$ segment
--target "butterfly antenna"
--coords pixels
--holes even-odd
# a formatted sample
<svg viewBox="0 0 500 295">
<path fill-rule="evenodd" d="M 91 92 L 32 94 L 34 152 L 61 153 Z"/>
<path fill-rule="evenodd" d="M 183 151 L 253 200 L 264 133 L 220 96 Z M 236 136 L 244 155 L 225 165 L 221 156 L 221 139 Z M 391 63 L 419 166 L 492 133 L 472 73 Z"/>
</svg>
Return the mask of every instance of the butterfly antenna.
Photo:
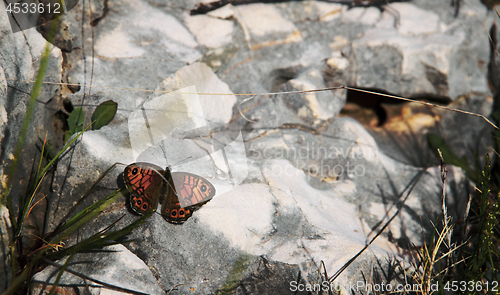
<svg viewBox="0 0 500 295">
<path fill-rule="evenodd" d="M 160 173 L 160 174 L 162 178 L 166 183 L 173 191 L 175 195 L 179 198 L 182 197 L 177 194 L 175 187 L 174 188 L 168 180 Z M 166 152 L 163 145 L 160 145 L 162 150 L 164 154 L 165 159 L 167 163 L 167 167 L 165 168 L 169 170 L 170 178 L 172 178 L 171 173 L 170 167 L 171 167 L 168 163 L 168 158 L 167 160 Z M 174 164 L 174 166 L 185 162 L 192 158 L 190 155 L 189 157 Z M 158 171 L 157 172 L 158 174 Z"/>
<path fill-rule="evenodd" d="M 182 164 L 186 162 L 190 159 L 192 159 L 192 156 L 189 156 L 189 157 L 174 164 L 174 166 L 177 165 Z"/>
<path fill-rule="evenodd" d="M 165 161 L 166 159 L 167 167 L 170 168 L 177 165 L 182 164 L 188 161 L 188 160 L 194 158 L 191 156 L 187 157 L 187 158 L 175 163 L 172 165 L 169 164 L 164 145 L 162 143 L 160 146 L 164 155 Z"/>
<path fill-rule="evenodd" d="M 143 116 L 145 120 L 146 128 L 147 128 L 151 143 L 151 145 L 153 145 L 155 144 L 152 133 L 151 128 L 149 123 L 148 118 L 146 114 L 146 111 L 142 105 L 141 107 L 141 111 L 142 109 Z"/>
<path fill-rule="evenodd" d="M 165 161 L 166 159 L 167 167 L 168 168 L 170 168 L 169 161 L 168 163 L 168 158 L 166 154 L 167 154 L 165 150 L 164 144 L 160 144 L 160 146 L 164 155 Z"/>
</svg>

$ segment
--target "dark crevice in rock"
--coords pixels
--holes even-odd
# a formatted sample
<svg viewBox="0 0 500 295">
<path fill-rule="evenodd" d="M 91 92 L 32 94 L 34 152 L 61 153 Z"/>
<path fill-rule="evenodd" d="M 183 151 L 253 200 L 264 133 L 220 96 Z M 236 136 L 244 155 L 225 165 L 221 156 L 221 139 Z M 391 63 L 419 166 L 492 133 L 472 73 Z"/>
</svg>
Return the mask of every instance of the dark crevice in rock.
<svg viewBox="0 0 500 295">
<path fill-rule="evenodd" d="M 70 113 L 74 110 L 74 107 L 72 103 L 69 99 L 65 98 L 64 98 L 62 102 L 63 102 L 63 107 L 65 111 L 69 114 Z"/>
<path fill-rule="evenodd" d="M 451 0 L 451 6 L 455 8 L 454 17 L 456 18 L 458 16 L 460 8 L 460 0 Z"/>
<path fill-rule="evenodd" d="M 442 73 L 437 69 L 429 65 L 425 65 L 426 71 L 425 70 L 426 76 L 429 81 L 434 87 L 437 93 L 440 95 L 444 96 L 449 95 L 449 88 L 448 79 L 447 75 Z"/>
<path fill-rule="evenodd" d="M 353 105 L 359 108 L 372 111 L 375 115 L 377 119 L 377 126 L 379 127 L 384 125 L 390 118 L 387 111 L 387 106 L 394 106 L 403 105 L 409 102 L 393 97 L 389 97 L 380 95 L 378 94 L 394 95 L 382 89 L 372 88 L 360 88 L 358 89 L 379 93 L 377 94 L 366 93 L 354 90 L 348 90 L 346 97 L 346 106 L 342 109 L 341 114 L 353 117 L 354 118 L 361 122 L 366 121 L 365 117 L 363 121 L 358 116 L 359 112 L 352 112 Z M 435 94 L 419 94 L 411 97 L 413 100 L 424 101 L 441 105 L 447 105 L 453 101 L 449 97 Z M 365 116 L 364 112 L 361 116 Z"/>
<path fill-rule="evenodd" d="M 51 43 L 52 44 L 60 49 L 63 53 L 66 52 L 71 52 L 72 50 L 73 44 L 73 40 L 69 40 L 60 36 L 67 34 L 68 29 L 69 29 L 67 25 L 64 23 L 60 23 L 58 28 L 56 29 L 55 36 Z M 50 33 L 51 27 L 51 22 L 50 22 L 37 27 L 37 29 L 42 36 L 48 41 L 48 37 Z"/>
<path fill-rule="evenodd" d="M 499 1 L 491 0 L 481 0 L 481 4 L 482 2 L 489 10 L 493 10 L 494 6 L 499 3 L 497 2 Z"/>
<path fill-rule="evenodd" d="M 449 105 L 453 101 L 450 97 L 446 96 L 429 93 L 425 93 L 427 94 L 417 94 L 410 97 L 410 98 L 415 100 L 428 102 L 436 104 L 445 106 Z"/>
<path fill-rule="evenodd" d="M 101 20 L 105 18 L 109 11 L 108 0 L 104 0 L 103 3 L 103 8 L 101 16 L 97 17 L 96 18 L 92 20 L 91 25 L 95 27 L 96 26 L 98 25 Z"/>
<path fill-rule="evenodd" d="M 492 116 L 494 121 L 497 125 L 500 120 L 500 66 L 497 62 L 496 58 L 498 53 L 498 41 L 496 25 L 494 22 L 491 27 L 489 32 L 490 38 L 490 58 L 488 66 L 488 83 L 493 94 L 493 98 Z M 493 164 L 492 171 L 498 175 L 500 175 L 500 165 L 497 160 Z M 499 146 L 495 146 L 496 151 Z"/>
<path fill-rule="evenodd" d="M 69 130 L 69 126 L 67 122 L 68 117 L 69 117 L 66 113 L 61 110 L 58 111 L 53 114 L 52 119 L 52 126 L 54 130 L 55 136 L 60 139 L 63 139 L 64 137 L 65 132 Z M 56 144 L 61 144 L 64 142 L 61 142 L 57 141 Z"/>
<path fill-rule="evenodd" d="M 387 112 L 381 104 L 390 104 L 394 105 L 403 103 L 405 102 L 394 98 L 383 96 L 376 94 L 366 93 L 353 90 L 347 90 L 346 99 L 346 107 L 341 110 L 341 114 L 348 115 L 352 114 L 349 110 L 349 104 L 352 105 L 353 104 L 363 109 L 372 110 L 375 114 L 378 121 L 377 126 L 381 126 L 385 124 L 387 120 Z M 388 92 L 380 89 L 362 89 L 365 90 L 375 92 L 382 94 L 389 94 Z M 351 116 L 357 119 L 355 113 Z"/>
<path fill-rule="evenodd" d="M 195 15 L 204 14 L 222 7 L 228 4 L 236 5 L 240 5 L 256 3 L 267 3 L 271 4 L 273 3 L 292 2 L 289 0 L 219 0 L 217 1 L 213 1 L 206 3 L 199 3 L 195 9 L 190 10 L 190 15 Z M 357 7 L 376 7 L 383 11 L 383 6 L 393 2 L 407 2 L 411 0 L 370 0 L 366 1 L 346 0 L 323 0 L 320 2 L 335 3 L 344 4 L 349 6 L 350 8 Z"/>
<path fill-rule="evenodd" d="M 490 58 L 488 66 L 488 82 L 492 92 L 495 96 L 499 92 L 500 86 L 500 66 L 496 60 L 496 55 L 498 54 L 498 50 L 497 43 L 498 45 L 497 36 L 497 32 L 496 25 L 494 22 L 489 31 L 490 41 Z"/>
<path fill-rule="evenodd" d="M 272 92 L 279 92 L 282 87 L 285 84 L 289 81 L 297 77 L 300 71 L 299 68 L 295 67 L 291 67 L 289 68 L 285 68 L 273 70 L 269 75 L 269 80 L 270 84 L 267 88 Z"/>
</svg>

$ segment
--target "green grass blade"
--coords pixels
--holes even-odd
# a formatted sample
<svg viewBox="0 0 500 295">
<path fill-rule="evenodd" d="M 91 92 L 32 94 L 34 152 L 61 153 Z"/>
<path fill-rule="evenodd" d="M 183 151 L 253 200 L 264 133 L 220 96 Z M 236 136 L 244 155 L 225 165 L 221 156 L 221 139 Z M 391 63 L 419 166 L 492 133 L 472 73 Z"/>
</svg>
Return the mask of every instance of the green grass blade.
<svg viewBox="0 0 500 295">
<path fill-rule="evenodd" d="M 36 186 L 37 188 L 40 183 L 50 167 L 59 157 L 63 153 L 70 147 L 72 143 L 76 141 L 91 125 L 89 125 L 83 130 L 62 148 L 60 152 L 46 165 L 43 170 L 37 173 Z M 29 211 L 31 207 L 36 191 L 36 189 L 32 194 L 30 202 L 27 202 L 26 207 L 22 208 L 23 212 L 22 211 L 21 217 L 19 221 L 19 226 L 16 227 L 15 237 L 18 236 L 22 230 Z"/>
<path fill-rule="evenodd" d="M 104 282 L 83 274 L 79 273 L 67 268 L 66 271 L 67 272 L 75 276 L 79 277 L 83 279 L 103 286 L 103 288 L 104 288 L 117 291 L 121 293 L 133 294 L 142 295 L 147 295 L 147 293 L 145 293 L 125 288 L 123 288 Z M 49 259 L 43 259 L 44 262 L 55 267 L 60 268 L 63 266 L 59 264 L 48 260 Z"/>
<path fill-rule="evenodd" d="M 70 145 L 78 139 L 91 125 L 89 125 L 83 130 L 62 148 L 60 152 L 47 164 L 41 172 L 37 173 L 36 183 L 35 187 L 38 187 L 43 178 L 53 163 L 58 159 L 60 155 L 68 149 Z M 36 189 L 32 194 L 30 201 L 31 202 L 27 202 L 26 206 L 22 208 L 23 212 L 22 211 L 21 217 L 19 221 L 19 226 L 16 227 L 15 237 L 18 236 L 22 230 L 29 211 L 33 202 L 36 191 Z"/>
<path fill-rule="evenodd" d="M 48 64 L 52 45 L 49 41 L 54 39 L 55 34 L 55 30 L 59 24 L 59 20 L 54 20 L 51 27 L 50 33 L 41 58 L 39 68 L 33 88 L 31 92 L 29 103 L 26 112 L 17 144 L 13 154 L 14 155 L 13 160 L 8 173 L 8 177 L 6 186 L 0 198 L 0 204 L 5 204 L 5 200 L 10 193 L 12 179 L 13 179 L 17 169 L 19 159 L 25 142 L 29 127 L 33 117 L 38 96 L 39 96 Z"/>
<path fill-rule="evenodd" d="M 13 155 L 13 159 L 8 172 L 6 182 L 0 195 L 0 206 L 6 205 L 9 215 L 12 231 L 10 235 L 10 247 L 12 274 L 16 274 L 17 270 L 17 258 L 18 254 L 16 233 L 20 227 L 12 206 L 12 201 L 10 197 L 12 186 L 12 181 L 14 178 L 19 164 L 19 160 L 28 134 L 28 130 L 34 115 L 37 99 L 40 93 L 50 56 L 51 46 L 50 41 L 54 39 L 56 29 L 60 21 L 54 21 L 52 25 L 40 61 L 39 68 L 37 73 L 36 80 L 33 86 L 23 122 Z M 30 267 L 25 267 L 23 271 L 17 276 L 13 275 L 10 287 L 6 290 L 4 294 L 13 294 L 28 278 L 31 272 Z"/>
<path fill-rule="evenodd" d="M 58 232 L 58 236 L 51 243 L 59 243 L 63 239 L 67 237 L 89 221 L 104 210 L 122 196 L 121 191 L 122 193 L 123 189 L 119 189 L 112 194 L 106 198 L 98 202 L 91 205 L 84 210 L 79 213 L 60 228 Z"/>
<path fill-rule="evenodd" d="M 36 192 L 39 186 L 45 175 L 46 174 L 43 174 L 41 179 L 37 181 L 34 191 L 31 194 L 31 196 L 28 202 L 26 202 L 26 205 L 22 208 L 23 210 L 15 236 L 17 238 L 21 233 L 24 227 L 24 225 L 28 217 L 29 213 L 30 212 L 34 201 L 36 196 Z"/>
<path fill-rule="evenodd" d="M 31 263 L 26 267 L 25 267 L 21 273 L 21 274 L 14 278 L 14 275 L 13 277 L 13 281 L 7 290 L 6 289 L 2 295 L 11 295 L 16 294 L 16 291 L 21 287 L 24 282 L 28 280 L 31 272 L 35 264 L 36 263 Z"/>
<path fill-rule="evenodd" d="M 60 251 L 48 254 L 46 257 L 49 257 L 53 259 L 57 259 L 66 255 L 73 253 L 83 252 L 87 252 L 103 248 L 103 247 L 117 244 L 121 244 L 130 242 L 130 240 L 119 240 L 136 228 L 142 225 L 154 212 L 151 212 L 142 216 L 129 225 L 120 230 L 112 232 L 106 233 L 113 225 L 109 226 L 108 228 L 103 230 L 80 242 L 79 243 L 68 248 Z"/>
<path fill-rule="evenodd" d="M 53 232 L 60 233 L 60 228 L 62 228 L 66 224 L 69 217 L 77 206 L 83 202 L 90 194 L 95 188 L 98 184 L 105 176 L 109 171 L 113 170 L 115 166 L 122 163 L 115 163 L 105 171 L 87 191 L 80 199 L 70 210 L 61 220 L 59 224 Z M 126 191 L 124 190 L 123 189 L 122 193 Z M 51 235 L 52 236 L 56 234 Z"/>
<path fill-rule="evenodd" d="M 60 269 L 58 273 L 50 291 L 49 295 L 53 295 L 55 292 L 55 290 L 58 285 L 61 278 L 67 267 L 69 263 L 72 259 L 74 257 L 74 253 L 72 253 L 66 260 L 62 267 Z"/>
<path fill-rule="evenodd" d="M 83 130 L 62 148 L 56 155 L 44 168 L 40 173 L 39 175 L 43 175 L 50 167 L 50 166 L 56 162 L 61 155 L 63 153 L 80 137 L 84 134 L 83 133 L 92 125 L 89 125 Z"/>
<path fill-rule="evenodd" d="M 459 158 L 453 153 L 451 149 L 445 141 L 444 139 L 434 134 L 428 134 L 428 140 L 430 145 L 434 152 L 438 150 L 442 151 L 442 156 L 445 163 L 453 165 L 462 168 L 467 174 L 471 179 L 475 180 L 475 175 L 473 170 L 469 166 L 469 164 L 466 158 Z"/>
</svg>

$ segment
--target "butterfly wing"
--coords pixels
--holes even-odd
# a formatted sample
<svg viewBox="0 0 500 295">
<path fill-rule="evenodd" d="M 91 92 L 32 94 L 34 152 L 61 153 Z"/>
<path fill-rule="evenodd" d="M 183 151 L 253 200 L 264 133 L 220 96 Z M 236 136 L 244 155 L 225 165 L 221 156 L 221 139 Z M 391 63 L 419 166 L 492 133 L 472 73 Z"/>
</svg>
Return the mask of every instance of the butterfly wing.
<svg viewBox="0 0 500 295">
<path fill-rule="evenodd" d="M 210 200 L 215 194 L 215 187 L 207 180 L 202 177 L 190 173 L 178 172 L 172 173 L 167 169 L 165 176 L 169 181 L 166 191 L 166 196 L 162 204 L 161 213 L 165 220 L 171 223 L 177 224 L 181 224 L 191 217 L 194 211 Z"/>
<path fill-rule="evenodd" d="M 165 174 L 164 170 L 157 166 L 147 163 L 134 163 L 127 166 L 124 171 L 124 179 L 127 187 L 130 192 L 130 204 L 132 209 L 139 214 L 144 214 L 150 210 L 156 210 L 161 195 L 165 193 L 166 184 L 161 175 Z"/>
<path fill-rule="evenodd" d="M 172 179 L 179 198 L 180 206 L 184 208 L 209 201 L 215 194 L 216 192 L 215 188 L 209 181 L 202 177 L 194 174 L 182 172 L 172 173 Z"/>
</svg>

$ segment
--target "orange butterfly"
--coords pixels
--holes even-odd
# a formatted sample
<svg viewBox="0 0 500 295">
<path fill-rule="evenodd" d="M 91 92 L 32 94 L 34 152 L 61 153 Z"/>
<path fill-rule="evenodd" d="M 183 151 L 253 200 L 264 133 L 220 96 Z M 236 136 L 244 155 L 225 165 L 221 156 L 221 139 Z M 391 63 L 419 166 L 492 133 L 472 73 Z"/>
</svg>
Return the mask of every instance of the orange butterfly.
<svg viewBox="0 0 500 295">
<path fill-rule="evenodd" d="M 168 167 L 164 170 L 158 166 L 148 163 L 139 162 L 128 165 L 124 171 L 124 179 L 127 187 L 130 192 L 130 204 L 132 209 L 139 214 L 143 214 L 150 210 L 156 210 L 159 202 L 161 202 L 161 214 L 167 222 L 177 224 L 181 224 L 191 217 L 193 212 L 209 201 L 216 193 L 215 187 L 209 181 L 204 178 L 194 174 L 183 172 L 177 172 L 171 173 Z"/>
</svg>

